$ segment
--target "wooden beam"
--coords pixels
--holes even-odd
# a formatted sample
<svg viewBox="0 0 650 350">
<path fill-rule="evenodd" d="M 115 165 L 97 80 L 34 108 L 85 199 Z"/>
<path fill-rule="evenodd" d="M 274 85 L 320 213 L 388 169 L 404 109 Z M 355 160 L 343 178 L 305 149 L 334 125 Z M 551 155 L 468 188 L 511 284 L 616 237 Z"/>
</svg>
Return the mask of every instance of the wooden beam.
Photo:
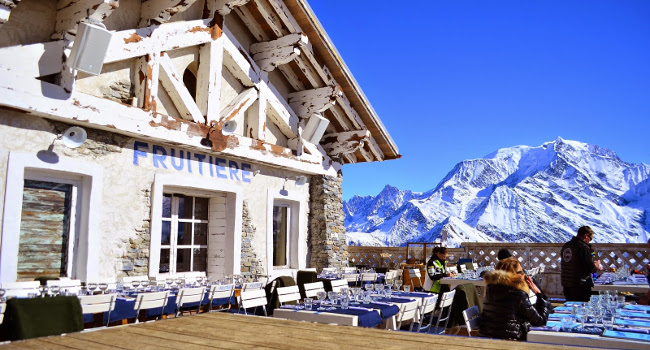
<svg viewBox="0 0 650 350">
<path fill-rule="evenodd" d="M 8 73 L 0 72 L 0 105 L 24 111 L 31 114 L 68 123 L 125 135 L 138 139 L 165 144 L 174 144 L 194 151 L 220 155 L 259 163 L 270 167 L 287 169 L 308 174 L 316 174 L 336 176 L 336 171 L 340 169 L 340 165 L 319 155 L 304 154 L 298 158 L 290 149 L 237 135 L 230 135 L 225 148 L 218 153 L 214 153 L 202 145 L 209 130 L 208 126 L 151 112 L 80 92 L 76 90 L 68 94 L 59 86 L 35 79 L 24 79 Z"/>
<path fill-rule="evenodd" d="M 370 137 L 370 132 L 367 130 L 357 130 L 353 131 L 326 134 L 321 141 L 321 144 L 329 156 L 336 157 L 354 152 L 364 145 L 364 144 Z"/>
<path fill-rule="evenodd" d="M 134 92 L 135 96 L 138 100 L 137 106 L 147 111 L 156 112 L 157 110 L 157 106 L 156 99 L 158 94 L 160 70 L 160 52 L 155 52 L 142 57 L 141 57 L 136 60 L 134 83 Z"/>
<path fill-rule="evenodd" d="M 65 31 L 75 36 L 77 27 L 79 22 L 87 18 L 93 19 L 101 23 L 119 7 L 119 0 L 66 0 L 57 2 L 57 10 L 54 34 L 52 35 L 52 39 L 63 39 Z"/>
<path fill-rule="evenodd" d="M 223 123 L 237 118 L 241 115 L 257 100 L 258 92 L 257 88 L 248 88 L 240 93 L 240 94 L 221 110 L 219 117 L 219 122 L 223 124 Z"/>
<path fill-rule="evenodd" d="M 269 0 L 269 3 L 276 13 L 284 25 L 290 33 L 296 33 L 303 32 L 301 28 L 293 16 L 290 12 L 285 5 L 283 1 L 277 0 Z"/>
<path fill-rule="evenodd" d="M 301 91 L 288 94 L 288 100 L 289 104 L 299 117 L 306 118 L 312 115 L 312 114 L 322 112 L 334 104 L 337 98 L 343 94 L 339 86 L 327 86 L 327 87 L 310 90 Z"/>
<path fill-rule="evenodd" d="M 363 145 L 365 146 L 359 148 L 358 151 L 363 159 L 364 162 L 371 162 L 373 161 L 373 157 L 369 152 L 365 150 L 366 145 Z"/>
<path fill-rule="evenodd" d="M 251 44 L 250 49 L 250 53 L 260 68 L 265 71 L 271 71 L 276 67 L 288 63 L 301 53 L 299 47 L 305 45 L 308 41 L 307 36 L 297 33 L 285 36 L 275 40 Z"/>
<path fill-rule="evenodd" d="M 185 10 L 195 3 L 196 0 L 143 0 L 140 11 L 140 20 L 139 27 L 146 27 L 152 25 L 167 23 L 171 17 Z"/>
<path fill-rule="evenodd" d="M 230 32 L 227 27 L 224 27 L 224 33 L 228 39 L 224 41 L 224 50 L 225 54 L 224 59 L 224 64 L 235 77 L 246 87 L 252 87 L 259 83 L 260 79 L 261 69 L 257 65 L 253 59 Z"/>
<path fill-rule="evenodd" d="M 265 0 L 253 0 L 255 4 L 258 11 L 269 27 L 273 32 L 278 39 L 290 33 L 284 29 L 280 20 L 276 14 L 270 6 Z"/>
<path fill-rule="evenodd" d="M 249 2 L 249 0 L 207 0 L 205 4 L 210 3 L 208 7 L 211 11 L 215 11 L 223 16 L 227 15 L 236 7 L 242 6 Z"/>
<path fill-rule="evenodd" d="M 218 119 L 220 107 L 223 58 L 223 46 L 224 38 L 223 36 L 214 41 L 203 45 L 199 50 L 199 62 L 197 72 L 197 83 L 196 98 L 200 111 L 206 118 L 206 123 L 210 126 L 210 122 Z"/>
<path fill-rule="evenodd" d="M 259 85 L 261 91 L 264 90 L 266 99 L 267 99 L 269 110 L 268 116 L 286 137 L 290 139 L 296 137 L 298 134 L 298 130 L 299 119 L 298 117 L 282 96 L 272 84 L 266 80 L 262 80 Z"/>
<path fill-rule="evenodd" d="M 222 35 L 222 30 L 219 26 L 214 24 L 212 19 L 203 19 L 198 20 L 179 22 L 173 22 L 151 27 L 126 30 L 113 33 L 104 63 L 110 63 L 143 56 L 152 52 L 158 52 L 174 50 L 192 46 L 202 45 L 217 39 Z"/>
<path fill-rule="evenodd" d="M 304 74 L 307 79 L 313 88 L 319 88 L 325 86 L 324 82 L 320 78 L 310 64 L 303 58 L 297 57 L 295 61 L 299 68 Z"/>
<path fill-rule="evenodd" d="M 0 28 L 9 20 L 10 14 L 12 10 L 16 7 L 21 0 L 1 0 L 0 3 Z"/>
<path fill-rule="evenodd" d="M 258 93 L 258 97 L 257 99 L 248 110 L 247 123 L 247 128 L 244 136 L 264 141 L 266 137 L 267 103 L 265 89 L 261 89 Z"/>
<path fill-rule="evenodd" d="M 306 90 L 305 86 L 290 65 L 286 64 L 288 65 L 280 65 L 278 68 L 283 75 L 284 75 L 288 82 L 295 91 L 299 91 Z"/>
<path fill-rule="evenodd" d="M 239 17 L 246 26 L 257 41 L 269 41 L 270 37 L 266 33 L 262 27 L 257 21 L 251 12 L 245 6 L 241 6 L 233 9 L 234 11 Z"/>
<path fill-rule="evenodd" d="M 164 89 L 166 90 L 175 106 L 183 119 L 192 120 L 197 123 L 206 124 L 205 119 L 187 88 L 183 82 L 183 76 L 177 72 L 169 56 L 162 52 L 160 58 L 160 81 Z"/>
</svg>

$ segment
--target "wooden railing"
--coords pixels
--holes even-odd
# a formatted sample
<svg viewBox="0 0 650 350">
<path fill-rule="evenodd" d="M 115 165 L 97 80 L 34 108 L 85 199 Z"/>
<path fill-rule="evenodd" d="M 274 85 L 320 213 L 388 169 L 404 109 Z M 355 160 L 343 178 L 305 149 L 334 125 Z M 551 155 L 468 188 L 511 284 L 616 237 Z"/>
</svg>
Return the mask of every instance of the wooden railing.
<svg viewBox="0 0 650 350">
<path fill-rule="evenodd" d="M 542 289 L 550 296 L 560 297 L 563 293 L 560 281 L 560 251 L 563 243 L 465 243 L 459 248 L 449 248 L 448 264 L 454 264 L 461 258 L 470 258 L 479 266 L 488 266 L 498 261 L 497 254 L 500 249 L 506 248 L 520 261 L 525 269 L 530 269 L 537 266 L 544 266 L 544 273 L 542 277 Z M 367 265 L 373 267 L 399 268 L 401 263 L 423 262 L 421 256 L 430 256 L 432 247 L 423 255 L 421 250 L 411 249 L 409 257 L 406 247 L 372 247 L 348 246 L 349 260 L 352 265 Z M 609 268 L 619 268 L 625 266 L 631 269 L 643 270 L 650 261 L 650 250 L 646 244 L 611 243 L 605 244 L 597 244 L 592 245 L 603 266 Z"/>
</svg>

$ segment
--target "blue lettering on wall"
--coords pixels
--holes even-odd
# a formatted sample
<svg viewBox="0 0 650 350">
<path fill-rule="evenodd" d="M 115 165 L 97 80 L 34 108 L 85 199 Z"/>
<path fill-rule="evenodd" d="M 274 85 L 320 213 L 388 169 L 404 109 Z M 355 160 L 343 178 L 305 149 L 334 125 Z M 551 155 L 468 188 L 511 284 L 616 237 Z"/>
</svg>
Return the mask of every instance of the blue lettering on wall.
<svg viewBox="0 0 650 350">
<path fill-rule="evenodd" d="M 251 183 L 250 174 L 251 174 L 250 169 L 251 171 L 251 165 L 246 163 L 242 163 L 241 167 L 242 173 L 242 181 L 244 182 Z"/>
<path fill-rule="evenodd" d="M 230 174 L 230 178 L 233 179 L 233 177 L 238 181 L 240 181 L 238 174 L 239 169 L 238 164 L 234 161 L 230 160 L 232 161 L 229 161 Z"/>
<path fill-rule="evenodd" d="M 198 154 L 194 154 L 195 159 L 196 158 L 199 165 L 199 174 L 203 175 L 202 164 L 203 166 L 203 160 L 204 160 L 206 156 L 204 155 Z M 189 163 L 189 160 L 188 161 Z"/>
<path fill-rule="evenodd" d="M 226 159 L 217 158 L 215 158 L 215 162 L 217 177 L 222 178 L 228 178 L 226 174 L 224 173 L 221 172 L 225 170 Z M 220 165 L 220 163 L 222 163 L 225 165 Z"/>
<path fill-rule="evenodd" d="M 164 169 L 168 169 L 164 162 L 165 159 L 167 154 L 165 149 L 161 146 L 155 145 L 153 145 L 152 155 L 154 167 L 158 168 L 160 163 Z"/>
<path fill-rule="evenodd" d="M 135 141 L 133 148 L 133 165 L 139 166 L 151 159 L 152 165 L 157 168 L 169 169 L 166 163 L 168 153 L 172 168 L 178 171 L 184 171 L 186 168 L 188 173 L 192 173 L 192 161 L 198 163 L 198 173 L 203 176 L 203 164 L 207 163 L 210 177 L 214 177 L 216 172 L 216 177 L 240 182 L 251 183 L 252 169 L 251 164 L 234 161 L 202 154 L 193 154 L 188 151 L 178 150 L 172 147 L 167 148 L 157 145 L 149 145 L 147 142 Z M 148 157 L 151 152 L 151 158 Z"/>
<path fill-rule="evenodd" d="M 143 142 L 135 141 L 134 144 L 133 160 L 133 164 L 137 166 L 139 165 L 138 157 L 142 157 L 146 158 L 147 156 L 147 152 L 139 150 L 142 148 L 148 150 L 148 144 Z"/>
</svg>

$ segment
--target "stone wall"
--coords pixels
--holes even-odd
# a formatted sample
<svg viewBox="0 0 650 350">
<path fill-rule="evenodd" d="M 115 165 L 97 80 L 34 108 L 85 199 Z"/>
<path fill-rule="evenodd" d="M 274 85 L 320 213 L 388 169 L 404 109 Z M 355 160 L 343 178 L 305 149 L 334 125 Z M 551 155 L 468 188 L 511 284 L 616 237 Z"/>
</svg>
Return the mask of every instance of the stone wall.
<svg viewBox="0 0 650 350">
<path fill-rule="evenodd" d="M 316 267 L 319 271 L 325 267 L 339 267 L 348 266 L 348 248 L 346 238 L 344 222 L 344 215 L 342 205 L 342 178 L 329 176 L 312 176 L 310 184 L 310 204 L 308 246 L 310 254 L 308 258 L 311 267 Z"/>
<path fill-rule="evenodd" d="M 251 281 L 256 277 L 254 276 L 264 275 L 264 268 L 262 260 L 258 256 L 254 249 L 252 242 L 256 234 L 256 227 L 252 224 L 252 220 L 247 203 L 244 200 L 243 204 L 242 217 L 242 231 L 241 254 L 241 273 L 245 280 Z"/>
</svg>

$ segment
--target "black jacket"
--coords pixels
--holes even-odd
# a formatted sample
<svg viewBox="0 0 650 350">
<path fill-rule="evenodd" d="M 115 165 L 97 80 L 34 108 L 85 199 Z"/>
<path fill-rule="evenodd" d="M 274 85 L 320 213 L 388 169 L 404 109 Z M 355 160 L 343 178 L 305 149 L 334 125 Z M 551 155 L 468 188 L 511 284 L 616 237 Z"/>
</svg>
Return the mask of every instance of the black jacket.
<svg viewBox="0 0 650 350">
<path fill-rule="evenodd" d="M 593 286 L 593 282 L 591 274 L 598 271 L 593 261 L 591 245 L 585 242 L 581 239 L 577 237 L 573 237 L 570 241 L 564 244 L 561 251 L 561 282 L 563 287 L 589 287 Z"/>
<path fill-rule="evenodd" d="M 545 295 L 538 293 L 536 305 L 531 305 L 528 294 L 524 289 L 525 284 L 518 275 L 501 270 L 494 270 L 483 275 L 487 286 L 485 298 L 479 324 L 479 335 L 483 337 L 518 340 L 526 340 L 526 336 L 531 326 L 541 326 L 546 324 L 551 306 Z"/>
</svg>

